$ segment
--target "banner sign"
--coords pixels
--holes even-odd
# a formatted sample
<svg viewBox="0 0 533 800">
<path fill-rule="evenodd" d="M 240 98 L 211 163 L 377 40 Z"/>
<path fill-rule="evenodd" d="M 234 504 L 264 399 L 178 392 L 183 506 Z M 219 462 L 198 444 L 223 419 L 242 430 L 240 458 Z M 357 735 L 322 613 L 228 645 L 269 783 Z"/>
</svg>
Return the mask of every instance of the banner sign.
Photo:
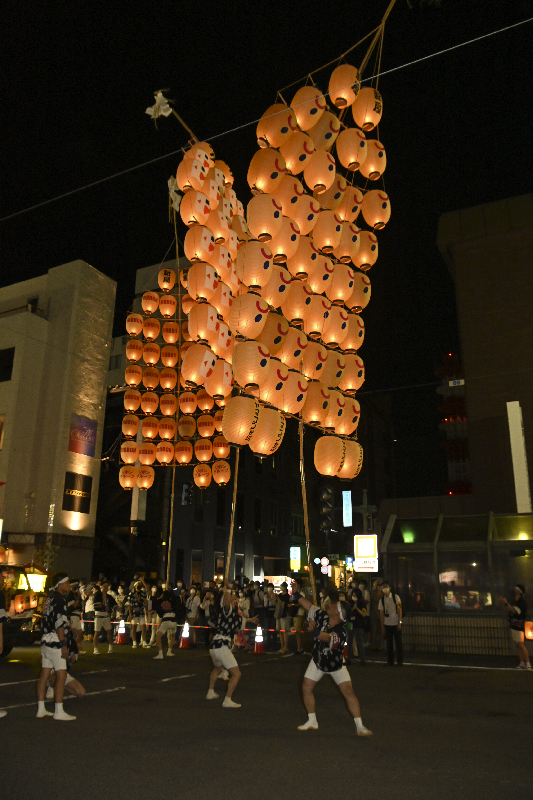
<svg viewBox="0 0 533 800">
<path fill-rule="evenodd" d="M 352 506 L 351 491 L 342 491 L 343 527 L 351 527 L 353 523 L 352 520 Z"/>
<path fill-rule="evenodd" d="M 89 514 L 90 510 L 92 485 L 92 476 L 85 475 L 66 471 L 62 507 L 63 510 Z"/>
<path fill-rule="evenodd" d="M 91 457 L 95 457 L 97 427 L 97 421 L 72 413 L 68 451 Z"/>
<path fill-rule="evenodd" d="M 357 572 L 378 572 L 377 535 L 358 534 L 354 536 L 354 570 Z"/>
</svg>

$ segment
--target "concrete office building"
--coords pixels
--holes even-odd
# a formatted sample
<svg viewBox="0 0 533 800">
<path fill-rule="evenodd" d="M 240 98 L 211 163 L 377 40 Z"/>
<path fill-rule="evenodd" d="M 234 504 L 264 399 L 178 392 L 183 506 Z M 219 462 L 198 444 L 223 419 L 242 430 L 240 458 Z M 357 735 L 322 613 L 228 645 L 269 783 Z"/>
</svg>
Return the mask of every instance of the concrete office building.
<svg viewBox="0 0 533 800">
<path fill-rule="evenodd" d="M 45 275 L 0 289 L 0 483 L 0 517 L 3 526 L 1 542 L 8 550 L 9 563 L 25 564 L 33 559 L 35 551 L 48 545 L 59 548 L 51 569 L 89 577 L 92 565 L 106 391 L 105 382 L 108 367 L 116 284 L 84 261 L 79 260 L 51 269 Z"/>
</svg>

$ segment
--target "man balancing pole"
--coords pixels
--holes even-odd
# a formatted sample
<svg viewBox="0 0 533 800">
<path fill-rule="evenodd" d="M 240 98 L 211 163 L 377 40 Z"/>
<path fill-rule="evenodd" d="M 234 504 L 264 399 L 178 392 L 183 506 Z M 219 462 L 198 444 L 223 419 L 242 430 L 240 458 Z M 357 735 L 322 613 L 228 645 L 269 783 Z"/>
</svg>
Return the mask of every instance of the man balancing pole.
<svg viewBox="0 0 533 800">
<path fill-rule="evenodd" d="M 344 612 L 336 589 L 330 589 L 328 593 L 329 597 L 329 604 L 326 611 L 322 611 L 302 596 L 299 600 L 299 605 L 309 612 L 309 629 L 314 639 L 312 651 L 312 659 L 306 671 L 302 687 L 304 704 L 308 714 L 308 721 L 297 728 L 301 731 L 318 730 L 318 725 L 315 712 L 315 700 L 313 692 L 316 684 L 326 674 L 330 674 L 344 696 L 348 709 L 353 716 L 358 736 L 371 736 L 372 732 L 365 727 L 362 722 L 359 703 L 353 691 L 350 675 L 343 663 L 344 645 L 347 637 Z"/>
</svg>

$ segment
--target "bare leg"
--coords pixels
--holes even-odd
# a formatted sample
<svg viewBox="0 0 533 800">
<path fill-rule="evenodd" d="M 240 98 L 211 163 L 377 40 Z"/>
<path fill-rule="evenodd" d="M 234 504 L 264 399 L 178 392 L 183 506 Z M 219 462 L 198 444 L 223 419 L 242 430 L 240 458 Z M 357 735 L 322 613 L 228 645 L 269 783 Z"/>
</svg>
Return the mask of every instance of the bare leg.
<svg viewBox="0 0 533 800">
<path fill-rule="evenodd" d="M 303 699 L 306 710 L 310 714 L 315 712 L 315 700 L 313 692 L 316 682 L 311 680 L 305 677 L 302 686 Z"/>
<path fill-rule="evenodd" d="M 360 708 L 358 700 L 353 691 L 351 681 L 347 681 L 339 684 L 339 688 L 345 699 L 348 708 L 353 718 L 359 718 L 361 715 Z"/>
<path fill-rule="evenodd" d="M 40 676 L 37 682 L 37 697 L 38 701 L 44 701 L 45 699 L 46 685 L 49 678 L 51 672 L 51 668 L 43 668 Z"/>
<path fill-rule="evenodd" d="M 64 690 L 67 674 L 66 670 L 57 670 L 56 673 L 56 677 L 54 687 L 54 700 L 56 704 L 61 704 L 63 701 Z"/>
<path fill-rule="evenodd" d="M 147 625 L 143 624 L 141 626 L 141 645 L 146 645 L 146 626 Z"/>
<path fill-rule="evenodd" d="M 64 689 L 65 693 L 75 696 L 79 698 L 86 696 L 86 691 L 79 681 L 74 679 L 67 684 L 66 683 Z"/>
<path fill-rule="evenodd" d="M 302 635 L 301 631 L 296 630 L 296 636 L 297 650 L 301 650 L 302 648 Z"/>
<path fill-rule="evenodd" d="M 209 690 L 214 690 L 215 685 L 216 681 L 223 669 L 221 666 L 215 666 L 210 674 L 209 683 Z"/>
<path fill-rule="evenodd" d="M 522 642 L 516 642 L 516 646 L 517 652 L 521 662 L 525 662 L 527 664 L 529 661 L 529 655 L 524 643 Z"/>
<path fill-rule="evenodd" d="M 241 673 L 238 667 L 233 667 L 229 669 L 230 678 L 227 689 L 226 696 L 227 699 L 231 699 L 233 693 L 241 677 Z"/>
</svg>

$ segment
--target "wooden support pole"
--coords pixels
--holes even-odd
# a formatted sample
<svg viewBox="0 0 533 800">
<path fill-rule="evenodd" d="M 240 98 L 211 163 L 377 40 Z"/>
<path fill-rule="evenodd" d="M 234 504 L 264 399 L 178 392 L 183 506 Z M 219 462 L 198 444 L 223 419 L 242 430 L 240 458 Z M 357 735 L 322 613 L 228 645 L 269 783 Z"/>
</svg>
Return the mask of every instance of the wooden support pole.
<svg viewBox="0 0 533 800">
<path fill-rule="evenodd" d="M 236 447 L 236 452 L 234 470 L 234 478 L 233 495 L 230 526 L 227 549 L 225 571 L 225 580 L 229 581 L 229 573 L 232 554 L 233 542 L 233 537 L 235 520 L 237 496 L 238 468 L 239 463 L 240 447 Z"/>
<path fill-rule="evenodd" d="M 303 420 L 300 416 L 299 425 L 300 455 L 300 474 L 302 490 L 302 494 L 304 518 L 304 527 L 306 542 L 307 557 L 308 561 L 311 588 L 314 605 L 317 605 L 317 599 L 313 567 L 311 559 L 309 526 L 308 513 L 305 478 L 304 461 L 303 434 Z"/>
</svg>

